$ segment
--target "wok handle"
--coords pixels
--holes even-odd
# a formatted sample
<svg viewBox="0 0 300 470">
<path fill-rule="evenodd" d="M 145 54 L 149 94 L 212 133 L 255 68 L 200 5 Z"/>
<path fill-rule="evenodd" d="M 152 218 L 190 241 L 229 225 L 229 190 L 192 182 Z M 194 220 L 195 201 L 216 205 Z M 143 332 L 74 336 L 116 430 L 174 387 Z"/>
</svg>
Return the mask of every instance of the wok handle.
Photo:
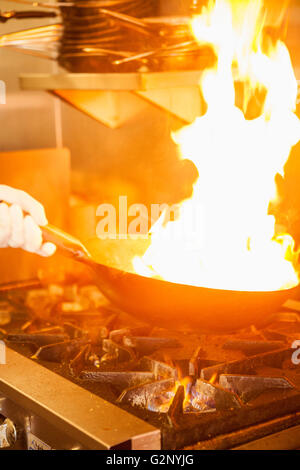
<svg viewBox="0 0 300 470">
<path fill-rule="evenodd" d="M 21 11 L 11 11 L 1 12 L 0 10 L 0 21 L 1 23 L 5 23 L 11 19 L 15 19 L 48 18 L 52 18 L 57 16 L 57 12 L 30 10 L 25 10 Z"/>
<path fill-rule="evenodd" d="M 54 243 L 57 247 L 60 253 L 66 256 L 70 257 L 87 264 L 91 265 L 91 256 L 87 249 L 81 242 L 81 241 L 71 235 L 56 227 L 48 224 L 47 226 L 41 227 L 41 229 L 44 241 Z"/>
</svg>

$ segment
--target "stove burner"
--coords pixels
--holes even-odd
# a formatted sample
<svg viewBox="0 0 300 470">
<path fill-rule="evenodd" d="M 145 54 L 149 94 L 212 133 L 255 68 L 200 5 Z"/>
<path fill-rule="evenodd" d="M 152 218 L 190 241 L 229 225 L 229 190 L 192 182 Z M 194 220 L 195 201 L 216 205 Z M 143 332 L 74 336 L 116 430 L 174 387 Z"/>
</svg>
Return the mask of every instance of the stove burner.
<svg viewBox="0 0 300 470">
<path fill-rule="evenodd" d="M 297 312 L 283 312 L 273 315 L 265 329 L 257 330 L 253 327 L 228 336 L 209 335 L 187 331 L 175 332 L 152 328 L 148 325 L 140 324 L 124 313 L 116 310 L 106 302 L 95 286 L 60 286 L 29 290 L 19 289 L 2 293 L 3 301 L 9 302 L 12 320 L 2 331 L 2 336 L 9 346 L 98 395 L 161 428 L 163 447 L 167 449 L 182 448 L 196 442 L 199 448 L 211 448 L 215 442 L 216 449 L 245 442 L 250 436 L 267 434 L 270 430 L 287 427 L 295 420 L 300 404 L 300 370 L 291 361 L 293 351 L 291 346 L 300 328 L 300 319 Z M 242 432 L 240 428 L 247 428 L 249 433 Z"/>
</svg>

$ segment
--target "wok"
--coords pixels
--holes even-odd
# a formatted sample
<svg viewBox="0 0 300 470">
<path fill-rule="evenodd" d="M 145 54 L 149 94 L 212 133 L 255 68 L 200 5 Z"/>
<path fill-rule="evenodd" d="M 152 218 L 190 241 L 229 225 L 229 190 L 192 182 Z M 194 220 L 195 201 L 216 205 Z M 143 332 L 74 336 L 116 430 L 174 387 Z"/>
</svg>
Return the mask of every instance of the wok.
<svg viewBox="0 0 300 470">
<path fill-rule="evenodd" d="M 142 276 L 96 262 L 79 240 L 54 227 L 48 225 L 42 229 L 45 240 L 55 243 L 62 254 L 69 256 L 90 267 L 95 273 L 96 284 L 102 292 L 111 302 L 122 310 L 133 315 L 142 321 L 153 325 L 175 329 L 190 328 L 209 332 L 224 333 L 237 330 L 251 325 L 260 326 L 266 323 L 268 316 L 279 310 L 283 303 L 297 293 L 298 287 L 279 291 L 259 292 L 234 291 L 199 287 L 174 283 Z M 114 249 L 118 250 L 117 242 Z"/>
</svg>

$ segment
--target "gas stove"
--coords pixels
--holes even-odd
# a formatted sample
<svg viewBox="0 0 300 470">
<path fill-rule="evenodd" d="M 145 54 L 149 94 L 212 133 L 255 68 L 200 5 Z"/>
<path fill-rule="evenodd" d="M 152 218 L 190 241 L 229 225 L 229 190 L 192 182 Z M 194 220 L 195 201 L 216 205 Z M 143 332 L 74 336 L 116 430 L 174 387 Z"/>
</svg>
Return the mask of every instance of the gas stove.
<svg viewBox="0 0 300 470">
<path fill-rule="evenodd" d="M 95 286 L 75 284 L 65 285 L 41 285 L 39 280 L 27 283 L 12 284 L 1 287 L 2 340 L 5 344 L 5 359 L 0 367 L 0 386 L 2 422 L 0 426 L 2 447 L 37 449 L 197 449 L 268 448 L 296 449 L 300 447 L 300 371 L 297 353 L 297 341 L 300 334 L 300 302 L 288 301 L 281 312 L 276 312 L 266 319 L 264 328 L 259 330 L 252 326 L 243 330 L 224 335 L 186 330 L 167 330 L 140 323 L 109 304 Z"/>
</svg>

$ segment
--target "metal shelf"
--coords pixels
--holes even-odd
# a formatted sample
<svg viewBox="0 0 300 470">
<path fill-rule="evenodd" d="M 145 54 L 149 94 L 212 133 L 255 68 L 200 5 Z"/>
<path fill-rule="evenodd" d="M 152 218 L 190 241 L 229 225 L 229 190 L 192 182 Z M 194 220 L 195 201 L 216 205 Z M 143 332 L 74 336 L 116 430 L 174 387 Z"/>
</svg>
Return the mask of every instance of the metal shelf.
<svg viewBox="0 0 300 470">
<path fill-rule="evenodd" d="M 180 71 L 178 72 L 135 73 L 73 73 L 49 74 L 21 74 L 19 78 L 22 90 L 86 90 L 109 91 L 145 91 L 157 89 L 189 87 L 198 85 L 202 71 Z"/>
</svg>

